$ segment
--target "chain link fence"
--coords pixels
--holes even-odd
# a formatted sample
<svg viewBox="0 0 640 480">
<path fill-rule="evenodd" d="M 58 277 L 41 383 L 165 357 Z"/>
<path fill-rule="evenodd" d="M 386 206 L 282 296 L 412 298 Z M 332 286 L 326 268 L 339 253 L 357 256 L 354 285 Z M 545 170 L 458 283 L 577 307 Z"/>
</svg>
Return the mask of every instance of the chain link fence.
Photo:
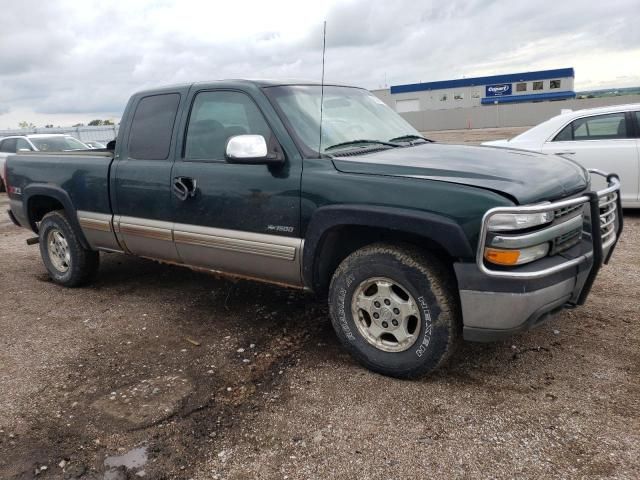
<svg viewBox="0 0 640 480">
<path fill-rule="evenodd" d="M 104 126 L 91 126 L 69 127 L 41 128 L 32 128 L 0 130 L 0 138 L 8 136 L 36 134 L 67 134 L 72 136 L 81 141 L 97 141 L 105 144 L 110 141 L 116 138 L 118 130 L 118 125 L 108 125 Z"/>
</svg>

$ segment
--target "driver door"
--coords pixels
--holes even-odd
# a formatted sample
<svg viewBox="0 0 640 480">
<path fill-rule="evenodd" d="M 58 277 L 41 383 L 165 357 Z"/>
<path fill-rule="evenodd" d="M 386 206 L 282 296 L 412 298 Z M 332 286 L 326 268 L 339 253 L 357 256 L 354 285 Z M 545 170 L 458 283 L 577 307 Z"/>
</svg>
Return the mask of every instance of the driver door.
<svg viewBox="0 0 640 480">
<path fill-rule="evenodd" d="M 302 164 L 299 156 L 282 148 L 271 125 L 256 102 L 248 93 L 236 90 L 210 89 L 190 93 L 191 108 L 183 129 L 184 135 L 181 154 L 174 163 L 172 180 L 188 190 L 186 198 L 178 191 L 172 196 L 175 244 L 181 261 L 188 265 L 297 285 L 301 284 L 300 261 L 302 242 L 299 234 L 300 220 L 300 187 Z M 269 146 L 285 152 L 284 164 L 275 166 L 228 163 L 225 158 L 226 143 L 230 137 L 243 134 L 255 134 L 264 136 Z"/>
</svg>

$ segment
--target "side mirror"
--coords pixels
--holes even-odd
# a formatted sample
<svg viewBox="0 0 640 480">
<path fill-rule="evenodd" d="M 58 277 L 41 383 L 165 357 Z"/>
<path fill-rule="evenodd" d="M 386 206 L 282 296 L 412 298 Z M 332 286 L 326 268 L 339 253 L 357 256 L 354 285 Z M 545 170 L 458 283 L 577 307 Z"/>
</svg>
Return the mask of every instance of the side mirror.
<svg viewBox="0 0 640 480">
<path fill-rule="evenodd" d="M 21 148 L 16 151 L 20 153 L 26 153 L 24 152 L 28 153 L 32 152 L 32 150 L 25 148 Z"/>
<path fill-rule="evenodd" d="M 269 153 L 266 139 L 261 135 L 244 134 L 230 137 L 226 144 L 225 152 L 226 158 L 229 163 L 246 164 L 277 164 L 281 163 L 285 160 L 281 154 L 273 153 Z"/>
</svg>

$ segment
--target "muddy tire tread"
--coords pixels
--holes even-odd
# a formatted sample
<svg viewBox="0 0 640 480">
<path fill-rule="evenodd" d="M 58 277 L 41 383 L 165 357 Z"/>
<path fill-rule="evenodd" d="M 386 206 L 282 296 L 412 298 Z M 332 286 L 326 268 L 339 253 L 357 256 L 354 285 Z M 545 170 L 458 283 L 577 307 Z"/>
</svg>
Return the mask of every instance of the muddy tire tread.
<svg viewBox="0 0 640 480">
<path fill-rule="evenodd" d="M 406 267 L 416 269 L 426 276 L 431 286 L 432 292 L 437 299 L 441 310 L 438 321 L 445 324 L 448 330 L 448 340 L 445 352 L 435 366 L 426 368 L 422 366 L 408 372 L 398 373 L 391 371 L 384 371 L 378 367 L 370 364 L 354 346 L 341 338 L 342 342 L 349 352 L 370 368 L 383 374 L 401 378 L 416 378 L 437 370 L 448 362 L 460 343 L 462 330 L 459 300 L 454 274 L 444 261 L 431 252 L 412 245 L 384 243 L 375 243 L 357 250 L 344 259 L 335 271 L 330 284 L 330 291 L 332 291 L 338 278 L 347 274 L 360 259 L 370 257 L 374 255 L 390 255 Z M 330 309 L 333 313 L 333 306 L 330 301 Z"/>
</svg>

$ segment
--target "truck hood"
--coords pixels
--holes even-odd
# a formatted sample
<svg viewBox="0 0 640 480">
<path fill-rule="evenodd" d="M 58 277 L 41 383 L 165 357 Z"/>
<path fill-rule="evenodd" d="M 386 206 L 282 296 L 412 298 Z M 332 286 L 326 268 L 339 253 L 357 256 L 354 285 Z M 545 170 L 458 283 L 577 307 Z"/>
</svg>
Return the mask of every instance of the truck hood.
<svg viewBox="0 0 640 480">
<path fill-rule="evenodd" d="M 405 148 L 396 148 L 367 154 L 363 153 L 332 157 L 336 169 L 342 172 L 416 178 L 450 182 L 486 189 L 500 193 L 509 197 L 517 203 L 524 204 L 559 199 L 583 191 L 589 184 L 587 171 L 571 160 L 557 156 L 504 148 L 477 146 L 465 146 L 428 143 Z"/>
</svg>

